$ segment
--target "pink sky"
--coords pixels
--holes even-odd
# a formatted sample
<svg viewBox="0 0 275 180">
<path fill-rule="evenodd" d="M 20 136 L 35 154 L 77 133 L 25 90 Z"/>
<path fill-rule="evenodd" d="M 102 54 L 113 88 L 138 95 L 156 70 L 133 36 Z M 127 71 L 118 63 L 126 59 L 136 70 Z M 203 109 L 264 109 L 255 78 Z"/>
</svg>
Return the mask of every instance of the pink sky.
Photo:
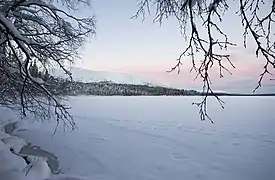
<svg viewBox="0 0 275 180">
<path fill-rule="evenodd" d="M 141 77 L 150 81 L 158 84 L 162 84 L 170 86 L 190 89 L 191 88 L 200 89 L 202 84 L 200 79 L 194 80 L 196 73 L 194 72 L 190 73 L 191 63 L 189 59 L 183 59 L 184 63 L 181 67 L 181 73 L 179 74 L 176 72 L 167 73 L 166 71 L 172 67 L 176 61 L 160 61 L 160 62 L 148 60 L 145 64 L 143 59 L 142 63 L 135 62 L 124 65 L 117 64 L 117 66 L 112 63 L 108 64 L 100 63 L 100 61 L 96 62 L 91 61 L 87 61 L 77 64 L 81 67 L 87 69 L 110 71 L 114 72 L 125 73 L 135 75 Z M 242 48 L 234 48 L 229 51 L 232 61 L 237 68 L 232 68 L 228 66 L 233 75 L 224 72 L 224 78 L 219 78 L 218 70 L 215 66 L 211 71 L 212 76 L 211 77 L 214 87 L 219 90 L 223 90 L 223 87 L 227 87 L 232 85 L 232 88 L 241 89 L 241 86 L 248 86 L 252 93 L 253 88 L 257 86 L 258 79 L 263 69 L 262 68 L 264 64 L 264 59 L 256 58 L 254 54 L 251 54 L 251 49 L 250 51 L 246 49 Z M 270 81 L 271 76 L 269 75 L 264 79 L 263 84 L 265 86 L 275 86 L 275 81 Z M 275 71 L 272 68 L 271 70 L 275 73 Z"/>
</svg>

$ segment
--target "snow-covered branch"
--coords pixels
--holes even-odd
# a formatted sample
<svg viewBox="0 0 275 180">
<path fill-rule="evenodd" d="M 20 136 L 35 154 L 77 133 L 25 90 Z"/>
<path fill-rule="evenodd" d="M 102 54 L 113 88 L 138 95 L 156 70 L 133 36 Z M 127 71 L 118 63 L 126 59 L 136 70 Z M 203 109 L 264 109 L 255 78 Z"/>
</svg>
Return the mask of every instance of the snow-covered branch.
<svg viewBox="0 0 275 180">
<path fill-rule="evenodd" d="M 0 0 L 0 52 L 1 56 L 0 61 L 0 80 L 2 84 L 1 88 L 9 89 L 9 91 L 4 91 L 7 98 L 0 97 L 0 105 L 6 105 L 6 102 L 14 102 L 14 104 L 9 103 L 9 107 L 20 106 L 23 114 L 26 115 L 26 111 L 36 114 L 45 114 L 49 106 L 54 108 L 54 112 L 58 121 L 61 119 L 70 119 L 71 117 L 67 109 L 55 95 L 47 89 L 47 85 L 41 77 L 36 74 L 32 74 L 29 69 L 35 63 L 40 72 L 47 72 L 50 66 L 57 66 L 63 70 L 68 76 L 72 76 L 66 66 L 74 62 L 75 58 L 78 58 L 78 50 L 83 44 L 88 36 L 95 34 L 95 21 L 93 16 L 86 18 L 79 18 L 69 13 L 69 10 L 76 10 L 79 4 L 89 4 L 91 0 L 55 0 L 51 1 L 45 0 Z M 9 97 L 13 101 L 6 101 Z M 58 7 L 65 7 L 67 9 L 62 9 Z M 58 3 L 62 3 L 62 6 Z"/>
</svg>

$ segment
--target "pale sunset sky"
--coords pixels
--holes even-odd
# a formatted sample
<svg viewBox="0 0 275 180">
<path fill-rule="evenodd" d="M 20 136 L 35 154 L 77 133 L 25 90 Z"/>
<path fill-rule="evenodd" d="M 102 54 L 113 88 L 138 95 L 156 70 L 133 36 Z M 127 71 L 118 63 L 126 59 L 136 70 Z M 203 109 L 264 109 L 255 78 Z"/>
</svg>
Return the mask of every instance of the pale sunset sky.
<svg viewBox="0 0 275 180">
<path fill-rule="evenodd" d="M 102 71 L 125 73 L 148 79 L 148 81 L 180 88 L 201 90 L 202 81 L 198 80 L 194 81 L 195 73 L 189 73 L 191 65 L 190 58 L 184 58 L 180 76 L 176 72 L 170 73 L 166 73 L 176 62 L 176 60 L 187 44 L 181 34 L 176 21 L 172 19 L 166 20 L 161 27 L 158 23 L 153 23 L 153 17 L 148 15 L 143 23 L 142 18 L 136 19 L 131 19 L 137 9 L 137 0 L 92 0 L 92 7 L 81 9 L 80 16 L 87 16 L 95 14 L 96 18 L 96 35 L 90 38 L 83 49 L 80 51 L 83 57 L 81 61 L 77 61 L 75 66 L 86 69 Z M 240 17 L 236 14 L 237 2 L 232 2 L 232 7 L 225 15 L 222 25 L 223 29 L 229 36 L 230 40 L 239 46 L 230 48 L 228 52 L 231 56 L 232 61 L 236 67 L 235 69 L 230 69 L 233 75 L 225 74 L 224 78 L 220 80 L 217 70 L 213 70 L 212 75 L 213 87 L 217 90 L 231 92 L 252 92 L 254 88 L 257 84 L 259 75 L 262 71 L 262 67 L 264 63 L 263 59 L 255 57 L 255 43 L 251 40 L 248 41 L 248 48 L 243 48 L 242 29 Z M 275 81 L 269 81 L 270 77 L 267 77 L 263 87 L 259 92 L 275 92 Z"/>
</svg>

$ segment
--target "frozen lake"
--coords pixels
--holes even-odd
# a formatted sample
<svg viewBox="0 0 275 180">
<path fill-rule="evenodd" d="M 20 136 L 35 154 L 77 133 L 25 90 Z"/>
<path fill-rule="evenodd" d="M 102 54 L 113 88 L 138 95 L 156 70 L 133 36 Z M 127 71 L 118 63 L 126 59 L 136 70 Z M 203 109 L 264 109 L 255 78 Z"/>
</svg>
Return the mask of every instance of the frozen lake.
<svg viewBox="0 0 275 180">
<path fill-rule="evenodd" d="M 226 107 L 223 111 L 214 100 L 209 103 L 209 112 L 215 122 L 214 125 L 207 121 L 203 122 L 199 121 L 198 109 L 190 103 L 199 101 L 200 97 L 104 97 L 83 96 L 70 98 L 72 109 L 78 128 L 72 132 L 65 132 L 61 129 L 52 137 L 55 124 L 49 123 L 28 125 L 28 131 L 19 131 L 18 135 L 35 145 L 54 154 L 58 159 L 61 172 L 89 177 L 93 179 L 128 180 L 211 180 L 266 180 L 275 179 L 275 114 L 274 107 L 275 97 L 222 97 L 226 102 Z"/>
</svg>

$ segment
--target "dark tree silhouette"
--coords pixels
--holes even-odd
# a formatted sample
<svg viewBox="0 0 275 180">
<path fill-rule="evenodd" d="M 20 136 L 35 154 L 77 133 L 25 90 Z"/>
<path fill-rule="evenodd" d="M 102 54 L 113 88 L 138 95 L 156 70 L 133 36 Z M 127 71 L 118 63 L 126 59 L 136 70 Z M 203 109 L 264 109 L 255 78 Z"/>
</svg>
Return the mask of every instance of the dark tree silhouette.
<svg viewBox="0 0 275 180">
<path fill-rule="evenodd" d="M 58 124 L 62 120 L 63 123 L 74 127 L 74 122 L 62 97 L 54 94 L 47 88 L 47 83 L 40 78 L 37 69 L 33 69 L 32 63 L 39 69 L 39 72 L 45 72 L 47 75 L 50 67 L 61 68 L 70 78 L 71 74 L 67 68 L 78 56 L 77 50 L 82 46 L 88 36 L 94 34 L 95 22 L 93 17 L 83 18 L 79 18 L 73 15 L 73 12 L 78 10 L 80 4 L 89 5 L 91 0 L 0 0 L 0 81 L 1 85 L 0 90 L 0 105 L 20 111 L 24 117 L 27 113 L 31 113 L 43 119 L 55 116 Z"/>
<path fill-rule="evenodd" d="M 230 5 L 238 4 L 238 14 L 241 18 L 240 24 L 243 28 L 244 47 L 247 47 L 247 36 L 251 36 L 256 43 L 255 53 L 257 57 L 262 56 L 265 60 L 265 64 L 263 67 L 263 71 L 260 75 L 258 83 L 253 92 L 260 88 L 263 80 L 266 75 L 271 73 L 271 68 L 275 68 L 275 44 L 274 40 L 275 4 L 275 0 L 237 0 L 233 1 L 225 0 L 139 0 L 138 8 L 137 12 L 133 18 L 141 17 L 145 18 L 146 14 L 154 14 L 153 21 L 162 24 L 164 20 L 174 16 L 177 20 L 182 34 L 187 41 L 187 46 L 179 56 L 175 65 L 168 72 L 176 71 L 180 74 L 180 67 L 182 64 L 182 58 L 188 56 L 191 60 L 193 65 L 190 71 L 195 71 L 196 75 L 195 79 L 201 78 L 203 82 L 203 92 L 205 95 L 202 101 L 198 103 L 194 103 L 199 107 L 199 112 L 202 120 L 208 119 L 213 123 L 207 112 L 207 99 L 208 95 L 214 95 L 222 107 L 224 102 L 213 92 L 211 85 L 211 79 L 209 73 L 214 64 L 219 66 L 219 74 L 222 79 L 224 72 L 231 74 L 230 68 L 235 68 L 230 58 L 230 56 L 226 51 L 229 46 L 237 46 L 228 39 L 228 35 L 223 30 L 221 25 L 224 13 L 228 10 Z M 203 55 L 202 60 L 195 56 L 199 54 Z M 206 36 L 202 34 L 207 34 Z"/>
</svg>

